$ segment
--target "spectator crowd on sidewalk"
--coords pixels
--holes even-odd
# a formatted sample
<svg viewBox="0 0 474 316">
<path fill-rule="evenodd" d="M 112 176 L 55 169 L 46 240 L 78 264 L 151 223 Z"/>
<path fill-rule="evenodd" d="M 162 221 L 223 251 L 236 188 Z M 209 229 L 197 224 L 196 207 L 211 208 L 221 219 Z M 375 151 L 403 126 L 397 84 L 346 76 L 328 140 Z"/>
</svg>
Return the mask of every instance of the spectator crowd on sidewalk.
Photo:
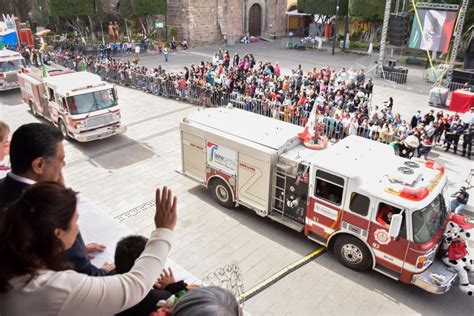
<svg viewBox="0 0 474 316">
<path fill-rule="evenodd" d="M 54 52 L 53 59 L 58 63 L 78 71 L 85 70 L 99 74 L 104 79 L 159 95 L 172 97 L 207 107 L 230 105 L 302 126 L 306 124 L 314 106 L 318 121 L 326 126 L 324 132 L 332 141 L 336 141 L 348 135 L 357 135 L 386 143 L 398 142 L 401 148 L 405 147 L 404 139 L 413 134 L 419 141 L 415 149 L 412 144 L 402 155 L 409 157 L 414 155 L 426 158 L 433 146 L 443 145 L 447 152 L 452 148 L 454 153 L 458 153 L 458 144 L 462 141 L 462 156 L 471 157 L 473 125 L 462 121 L 458 114 L 449 115 L 439 110 L 435 115 L 433 109 L 425 115 L 418 113 L 409 120 L 394 111 L 394 101 L 391 96 L 383 105 L 373 105 L 371 102 L 374 86 L 372 79 L 366 77 L 363 69 L 314 68 L 307 72 L 303 71 L 300 64 L 288 74 L 284 74 L 278 62 L 274 63 L 259 61 L 251 54 L 241 56 L 237 53 L 231 55 L 227 50 L 219 49 L 210 60 L 183 67 L 181 72 L 167 72 L 160 66 L 152 68 L 138 65 L 138 60 L 128 61 L 96 55 L 87 56 L 68 50 Z"/>
</svg>

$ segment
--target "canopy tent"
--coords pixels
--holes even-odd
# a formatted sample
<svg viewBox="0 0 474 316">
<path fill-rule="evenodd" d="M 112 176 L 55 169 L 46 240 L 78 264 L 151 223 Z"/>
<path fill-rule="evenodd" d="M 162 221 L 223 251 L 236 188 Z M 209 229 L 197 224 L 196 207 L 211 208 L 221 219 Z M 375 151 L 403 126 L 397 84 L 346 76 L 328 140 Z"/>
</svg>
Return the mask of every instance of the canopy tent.
<svg viewBox="0 0 474 316">
<path fill-rule="evenodd" d="M 294 9 L 296 10 L 288 11 L 286 13 L 287 18 L 286 29 L 286 33 L 288 34 L 291 28 L 292 30 L 296 29 L 300 30 L 305 27 L 304 26 L 304 20 L 305 20 L 312 15 L 311 14 L 298 12 L 298 10 Z"/>
<path fill-rule="evenodd" d="M 288 11 L 287 10 L 286 15 L 291 16 L 311 16 L 311 14 L 303 13 L 298 12 L 298 10 L 291 10 L 293 11 Z"/>
</svg>

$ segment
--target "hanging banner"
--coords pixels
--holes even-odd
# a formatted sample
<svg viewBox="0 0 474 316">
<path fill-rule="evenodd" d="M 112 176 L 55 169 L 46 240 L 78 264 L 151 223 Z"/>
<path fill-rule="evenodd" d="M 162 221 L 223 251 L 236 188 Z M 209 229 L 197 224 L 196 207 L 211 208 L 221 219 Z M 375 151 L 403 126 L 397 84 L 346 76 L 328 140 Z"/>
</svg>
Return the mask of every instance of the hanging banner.
<svg viewBox="0 0 474 316">
<path fill-rule="evenodd" d="M 416 15 L 413 19 L 412 30 L 410 35 L 409 46 L 411 48 L 440 52 L 445 53 L 448 51 L 451 38 L 455 24 L 457 13 L 456 11 L 449 11 L 431 10 L 419 9 L 418 14 L 420 19 L 419 24 Z"/>
</svg>

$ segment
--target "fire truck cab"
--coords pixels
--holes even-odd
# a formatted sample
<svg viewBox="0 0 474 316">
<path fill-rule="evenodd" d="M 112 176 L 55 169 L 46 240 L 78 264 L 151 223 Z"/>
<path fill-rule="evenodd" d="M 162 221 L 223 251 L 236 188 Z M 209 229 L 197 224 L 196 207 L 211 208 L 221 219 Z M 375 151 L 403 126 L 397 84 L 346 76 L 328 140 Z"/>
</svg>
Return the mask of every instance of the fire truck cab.
<svg viewBox="0 0 474 316">
<path fill-rule="evenodd" d="M 182 147 L 182 173 L 206 186 L 219 204 L 229 207 L 240 204 L 256 211 L 259 215 L 270 218 L 303 233 L 309 238 L 333 250 L 335 255 L 341 263 L 350 268 L 361 271 L 371 268 L 393 279 L 413 284 L 433 293 L 443 293 L 449 290 L 457 275 L 451 271 L 436 257 L 449 216 L 445 191 L 447 180 L 443 167 L 431 161 L 409 160 L 396 156 L 390 146 L 358 136 L 349 136 L 323 150 L 317 151 L 305 147 L 296 135 L 304 128 L 256 114 L 236 109 L 221 108 L 203 110 L 193 113 L 180 124 Z"/>
<path fill-rule="evenodd" d="M 5 49 L 0 49 L 0 91 L 8 90 L 13 89 L 19 88 L 18 75 L 26 65 L 23 57 L 18 52 Z"/>
<path fill-rule="evenodd" d="M 105 138 L 125 132 L 127 127 L 121 124 L 121 116 L 117 92 L 114 86 L 101 80 L 99 76 L 86 72 L 74 72 L 61 67 L 49 67 L 41 72 L 37 70 L 19 75 L 22 97 L 23 101 L 27 104 L 34 115 L 43 117 L 59 128 L 66 139 L 71 138 L 81 142 L 86 142 Z"/>
</svg>

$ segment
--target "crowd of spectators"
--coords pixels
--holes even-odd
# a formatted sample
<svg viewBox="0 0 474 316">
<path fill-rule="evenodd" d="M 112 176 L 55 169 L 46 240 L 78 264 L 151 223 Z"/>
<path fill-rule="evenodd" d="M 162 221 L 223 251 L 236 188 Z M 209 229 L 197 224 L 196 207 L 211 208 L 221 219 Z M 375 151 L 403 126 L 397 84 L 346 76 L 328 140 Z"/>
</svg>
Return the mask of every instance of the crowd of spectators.
<svg viewBox="0 0 474 316">
<path fill-rule="evenodd" d="M 153 219 L 155 227 L 149 239 L 139 236 L 127 236 L 119 242 L 115 251 L 115 264 L 107 264 L 101 268 L 94 266 L 89 259 L 96 253 L 104 251 L 104 245 L 84 244 L 78 223 L 80 205 L 78 193 L 67 187 L 63 175 L 65 153 L 62 134 L 52 125 L 39 123 L 24 124 L 13 132 L 9 151 L 3 139 L 9 139 L 9 127 L 0 121 L 0 130 L 3 148 L 0 154 L 10 154 L 11 171 L 0 181 L 0 278 L 0 314 L 5 315 L 144 315 L 168 315 L 239 316 L 242 312 L 235 296 L 228 291 L 220 288 L 186 284 L 175 280 L 172 271 L 164 268 L 172 243 L 173 231 L 177 221 L 177 199 L 169 188 L 157 189 L 155 196 L 156 211 Z"/>
<path fill-rule="evenodd" d="M 435 116 L 433 110 L 422 117 L 420 112 L 409 121 L 394 110 L 394 101 L 392 97 L 381 105 L 370 104 L 374 86 L 372 78 L 367 78 L 363 69 L 336 69 L 327 67 L 304 72 L 300 64 L 288 74 L 283 74 L 280 65 L 276 63 L 257 61 L 252 53 L 241 56 L 237 53 L 231 56 L 228 50 L 219 49 L 210 60 L 183 67 L 181 72 L 167 72 L 160 66 L 152 68 L 138 65 L 138 60 L 128 61 L 94 55 L 90 56 L 79 55 L 67 50 L 55 53 L 54 58 L 57 62 L 77 70 L 85 69 L 98 74 L 104 78 L 126 86 L 134 87 L 154 94 L 172 97 L 208 107 L 232 105 L 250 111 L 302 126 L 306 124 L 314 106 L 317 114 L 317 121 L 325 125 L 324 132 L 332 141 L 336 141 L 348 135 L 357 135 L 386 143 L 398 142 L 403 149 L 405 138 L 411 135 L 417 136 L 419 146 L 414 150 L 408 150 L 405 156 L 410 157 L 414 155 L 426 158 L 432 147 L 441 143 L 448 152 L 452 146 L 455 154 L 461 137 L 463 141 L 463 156 L 470 158 L 472 143 L 472 126 L 462 121 L 458 114 L 450 116 L 440 111 Z"/>
</svg>

